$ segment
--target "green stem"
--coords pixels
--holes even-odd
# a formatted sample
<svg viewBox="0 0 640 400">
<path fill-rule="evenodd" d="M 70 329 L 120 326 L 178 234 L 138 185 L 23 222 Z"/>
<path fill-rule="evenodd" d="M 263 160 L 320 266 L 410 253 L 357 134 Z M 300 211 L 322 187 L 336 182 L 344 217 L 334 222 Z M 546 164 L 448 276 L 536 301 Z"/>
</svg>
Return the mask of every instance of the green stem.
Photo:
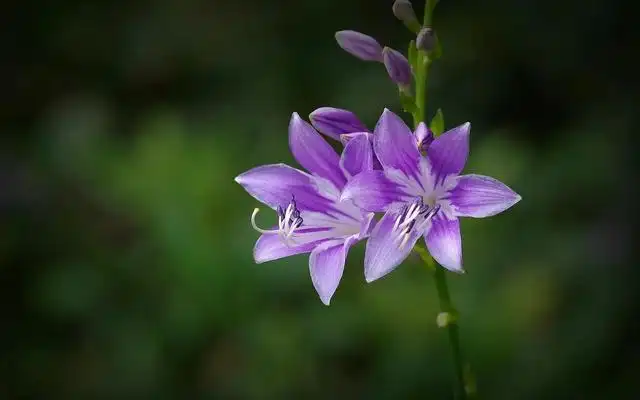
<svg viewBox="0 0 640 400">
<path fill-rule="evenodd" d="M 439 300 L 440 313 L 438 317 L 438 324 L 447 330 L 453 360 L 455 376 L 455 388 L 454 393 L 456 399 L 467 399 L 467 393 L 465 382 L 465 376 L 460 346 L 459 333 L 457 321 L 457 314 L 451 302 L 444 268 L 435 264 L 433 258 L 429 256 L 426 250 L 416 245 L 417 251 L 424 263 L 434 271 L 434 278 Z M 425 122 L 426 96 L 428 72 L 431 62 L 429 54 L 423 51 L 419 51 L 415 61 L 414 69 L 416 78 L 416 106 L 413 115 L 415 129 L 420 122 Z M 431 26 L 433 10 L 438 0 L 426 0 L 423 24 L 425 26 Z"/>
<path fill-rule="evenodd" d="M 434 273 L 435 284 L 438 294 L 441 315 L 446 315 L 445 327 L 447 330 L 453 361 L 456 382 L 455 383 L 455 398 L 465 399 L 467 394 L 464 373 L 462 357 L 460 348 L 459 331 L 457 320 L 457 313 L 452 305 L 447 284 L 444 268 L 436 265 Z"/>
</svg>

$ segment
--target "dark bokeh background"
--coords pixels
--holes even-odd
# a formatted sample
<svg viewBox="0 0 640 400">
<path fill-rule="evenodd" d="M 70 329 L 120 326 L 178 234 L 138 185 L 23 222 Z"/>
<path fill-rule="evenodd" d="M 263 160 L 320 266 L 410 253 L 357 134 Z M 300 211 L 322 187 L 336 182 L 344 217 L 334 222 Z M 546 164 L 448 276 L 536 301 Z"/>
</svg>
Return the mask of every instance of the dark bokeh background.
<svg viewBox="0 0 640 400">
<path fill-rule="evenodd" d="M 0 7 L 0 109 L 2 141 L 0 159 L 0 398 L 220 398 L 243 399 L 310 398 L 449 398 L 451 367 L 445 335 L 435 327 L 436 295 L 429 272 L 417 262 L 409 262 L 385 279 L 366 286 L 362 274 L 363 244 L 352 250 L 343 281 L 330 307 L 323 306 L 312 288 L 305 255 L 255 266 L 250 252 L 257 235 L 247 223 L 255 202 L 232 179 L 239 173 L 261 163 L 294 162 L 287 148 L 287 124 L 293 110 L 303 115 L 322 105 L 353 109 L 372 127 L 385 105 L 399 112 L 395 90 L 380 65 L 361 62 L 341 51 L 332 37 L 337 29 L 357 29 L 402 50 L 411 36 L 390 13 L 391 1 L 265 1 L 171 0 L 122 2 L 7 0 Z M 485 399 L 631 399 L 637 394 L 640 354 L 635 326 L 640 310 L 640 271 L 630 259 L 630 215 L 633 185 L 631 130 L 637 117 L 637 14 L 620 2 L 584 1 L 442 0 L 436 12 L 436 27 L 444 47 L 444 58 L 433 66 L 429 91 L 429 115 L 442 106 L 448 127 L 472 120 L 472 151 L 467 171 L 496 176 L 522 194 L 524 200 L 507 213 L 485 220 L 463 221 L 465 277 L 450 275 L 451 292 L 461 313 L 463 348 L 476 373 L 479 390 Z"/>
</svg>

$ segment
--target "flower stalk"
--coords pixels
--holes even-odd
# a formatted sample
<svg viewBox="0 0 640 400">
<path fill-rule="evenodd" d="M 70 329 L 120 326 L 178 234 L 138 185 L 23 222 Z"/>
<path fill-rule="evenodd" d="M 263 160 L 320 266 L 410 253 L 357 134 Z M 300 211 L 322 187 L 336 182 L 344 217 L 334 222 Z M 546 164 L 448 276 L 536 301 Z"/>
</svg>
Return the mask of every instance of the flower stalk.
<svg viewBox="0 0 640 400">
<path fill-rule="evenodd" d="M 438 296 L 440 312 L 437 319 L 438 326 L 447 330 L 448 339 L 450 345 L 455 377 L 454 393 L 455 399 L 466 399 L 472 392 L 471 383 L 467 384 L 465 377 L 471 373 L 466 374 L 462 356 L 459 336 L 458 315 L 452 303 L 445 274 L 445 269 L 436 263 L 426 249 L 417 244 L 413 249 L 425 264 L 433 273 L 436 288 Z M 408 49 L 410 53 L 416 51 L 417 55 L 412 66 L 416 80 L 415 93 L 415 106 L 412 113 L 414 124 L 416 130 L 421 122 L 426 123 L 425 118 L 427 97 L 426 93 L 428 78 L 428 71 L 432 61 L 431 55 L 433 52 L 427 52 L 417 47 Z M 426 0 L 423 21 L 423 27 L 431 27 L 433 13 L 437 0 Z M 417 46 L 413 40 L 409 46 Z"/>
</svg>

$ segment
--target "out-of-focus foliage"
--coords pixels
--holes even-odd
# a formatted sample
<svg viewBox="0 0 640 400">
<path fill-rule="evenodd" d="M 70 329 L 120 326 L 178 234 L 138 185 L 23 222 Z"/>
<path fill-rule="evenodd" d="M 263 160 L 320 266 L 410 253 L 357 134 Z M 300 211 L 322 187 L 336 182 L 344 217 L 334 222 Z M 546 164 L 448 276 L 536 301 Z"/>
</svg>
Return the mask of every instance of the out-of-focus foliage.
<svg viewBox="0 0 640 400">
<path fill-rule="evenodd" d="M 351 252 L 343 281 L 330 307 L 323 306 L 312 289 L 305 255 L 255 266 L 250 252 L 257 235 L 247 222 L 255 202 L 232 179 L 240 172 L 263 163 L 294 162 L 287 148 L 287 121 L 294 110 L 304 115 L 324 104 L 355 110 L 370 127 L 385 106 L 400 111 L 395 88 L 380 65 L 360 62 L 338 49 L 332 33 L 341 29 L 359 29 L 396 48 L 404 47 L 412 37 L 391 14 L 391 1 L 268 1 L 44 2 L 8 0 L 0 9 L 2 22 L 0 188 L 0 309 L 4 320 L 0 334 L 0 398 L 375 398 L 449 398 L 451 368 L 445 336 L 435 327 L 436 295 L 429 272 L 414 259 L 380 282 L 364 284 L 362 243 Z M 430 74 L 429 116 L 442 106 L 448 127 L 472 120 L 472 149 L 467 171 L 495 176 L 521 193 L 524 200 L 504 215 L 462 222 L 466 276 L 450 276 L 452 294 L 461 314 L 463 348 L 477 375 L 479 390 L 486 399 L 614 399 L 635 397 L 640 363 L 634 323 L 640 310 L 639 271 L 630 259 L 631 154 L 628 135 L 637 117 L 635 63 L 631 61 L 639 41 L 634 14 L 622 2 L 534 2 L 495 0 L 476 2 L 440 0 L 435 26 L 444 51 Z"/>
</svg>

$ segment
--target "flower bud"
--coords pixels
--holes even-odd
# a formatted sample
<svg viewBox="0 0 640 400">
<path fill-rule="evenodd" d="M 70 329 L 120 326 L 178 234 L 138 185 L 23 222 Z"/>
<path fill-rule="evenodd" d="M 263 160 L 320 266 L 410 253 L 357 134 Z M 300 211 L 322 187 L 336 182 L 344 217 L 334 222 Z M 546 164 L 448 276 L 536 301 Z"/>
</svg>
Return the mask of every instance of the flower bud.
<svg viewBox="0 0 640 400">
<path fill-rule="evenodd" d="M 445 328 L 449 326 L 450 324 L 455 323 L 456 319 L 455 315 L 451 313 L 447 312 L 441 312 L 437 315 L 436 322 L 437 326 L 440 328 Z"/>
<path fill-rule="evenodd" d="M 427 149 L 434 139 L 434 134 L 427 126 L 424 122 L 420 122 L 417 127 L 414 133 L 418 150 L 423 154 L 426 154 Z"/>
<path fill-rule="evenodd" d="M 429 27 L 426 27 L 421 29 L 417 36 L 416 41 L 416 47 L 421 50 L 428 52 L 433 50 L 435 48 L 436 40 L 433 29 Z"/>
<path fill-rule="evenodd" d="M 366 132 L 367 128 L 357 117 L 353 112 L 342 109 L 330 107 L 322 107 L 315 110 L 309 115 L 309 119 L 314 128 L 320 132 L 337 140 L 341 140 L 341 135 L 356 132 Z"/>
<path fill-rule="evenodd" d="M 391 79 L 402 88 L 407 88 L 411 85 L 412 75 L 411 67 L 406 57 L 399 52 L 388 47 L 385 47 L 382 52 L 383 56 L 383 61 L 387 71 Z"/>
<path fill-rule="evenodd" d="M 415 32 L 419 31 L 420 27 L 420 23 L 419 23 L 410 1 L 408 0 L 396 0 L 392 6 L 392 10 L 395 17 L 401 21 L 411 30 Z"/>
<path fill-rule="evenodd" d="M 335 37 L 340 47 L 349 53 L 358 58 L 365 61 L 382 61 L 382 47 L 374 38 L 356 31 L 349 30 L 337 31 Z"/>
</svg>

